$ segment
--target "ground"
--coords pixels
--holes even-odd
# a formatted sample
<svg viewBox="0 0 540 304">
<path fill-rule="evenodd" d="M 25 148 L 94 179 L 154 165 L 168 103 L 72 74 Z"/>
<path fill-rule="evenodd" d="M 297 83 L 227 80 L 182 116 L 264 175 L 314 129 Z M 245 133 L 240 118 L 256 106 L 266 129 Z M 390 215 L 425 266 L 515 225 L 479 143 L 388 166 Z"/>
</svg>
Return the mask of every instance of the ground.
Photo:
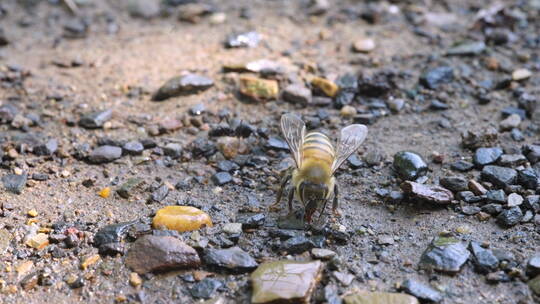
<svg viewBox="0 0 540 304">
<path fill-rule="evenodd" d="M 169 8 L 167 14 L 149 19 L 131 17 L 124 4 L 106 0 L 81 1 L 77 17 L 53 1 L 24 4 L 9 0 L 0 5 L 7 12 L 0 15 L 0 24 L 10 43 L 0 49 L 0 65 L 4 73 L 30 73 L 21 82 L 2 80 L 0 104 L 15 103 L 22 114 L 38 114 L 42 123 L 21 130 L 7 124 L 1 125 L 3 148 L 18 147 L 18 157 L 2 161 L 2 176 L 18 168 L 30 173 L 47 173 L 48 181 L 30 181 L 19 195 L 1 188 L 0 204 L 12 206 L 0 222 L 0 229 L 6 229 L 13 239 L 0 260 L 0 290 L 16 284 L 17 291 L 2 294 L 2 303 L 111 303 L 125 297 L 147 303 L 194 302 L 182 275 L 191 270 L 144 276 L 142 286 L 136 289 L 129 284 L 130 269 L 125 265 L 123 256 L 103 256 L 97 264 L 81 271 L 80 260 L 99 251 L 90 242 L 96 231 L 109 224 L 141 219 L 146 224 L 160 207 L 187 202 L 209 212 L 215 227 L 201 232 L 202 237 L 220 234 L 222 225 L 233 221 L 250 196 L 258 199 L 262 211 L 274 201 L 279 177 L 278 167 L 287 153 L 266 150 L 264 138 L 253 135 L 245 140 L 253 153 L 267 156 L 269 163 L 259 168 L 250 167 L 237 171 L 234 182 L 217 187 L 211 180 L 216 159 L 190 156 L 175 160 L 148 152 L 146 162 L 135 156 L 125 156 L 111 163 L 94 165 L 72 156 L 76 146 L 85 142 L 95 148 L 98 139 L 139 140 L 150 137 L 160 145 L 178 141 L 187 153 L 194 138 L 207 138 L 204 128 L 186 127 L 153 137 L 148 130 L 166 117 L 183 120 L 192 106 L 202 103 L 207 109 L 202 121 L 215 124 L 219 110 L 228 109 L 233 116 L 259 128 L 267 128 L 269 136 L 280 137 L 277 120 L 286 111 L 313 118 L 321 108 L 331 116 L 321 127 L 336 138 L 339 129 L 353 122 L 333 107 L 298 106 L 280 100 L 265 102 L 245 102 L 237 95 L 237 73 L 223 73 L 223 65 L 270 58 L 292 69 L 279 78 L 282 86 L 291 80 L 313 74 L 333 80 L 346 73 L 370 75 L 386 70 L 396 74 L 397 89 L 378 98 L 384 102 L 391 98 L 404 98 L 407 104 L 402 111 L 379 117 L 369 128 L 369 136 L 358 152 L 360 159 L 371 153 L 382 158 L 381 164 L 353 169 L 346 163 L 338 173 L 342 216 L 336 220 L 352 235 L 346 244 L 330 242 L 324 246 L 337 252 L 346 270 L 356 275 L 352 285 L 342 287 L 327 270 L 311 302 L 324 303 L 323 287 L 329 284 L 339 286 L 339 295 L 357 289 L 396 291 L 396 284 L 410 277 L 437 287 L 444 295 L 443 303 L 533 303 L 526 281 L 518 278 L 506 283 L 487 284 L 485 276 L 475 273 L 470 262 L 455 276 L 418 270 L 420 255 L 435 236 L 448 231 L 464 241 L 476 240 L 515 254 L 520 268 L 538 249 L 540 238 L 532 221 L 506 229 L 496 225 L 494 218 L 484 222 L 456 211 L 456 206 L 437 207 L 414 199 L 396 203 L 377 196 L 377 189 L 399 190 L 399 181 L 392 169 L 392 157 L 397 151 L 412 150 L 423 156 L 429 163 L 428 183 L 436 183 L 441 176 L 452 175 L 449 163 L 461 159 L 470 159 L 473 153 L 461 147 L 461 131 L 498 128 L 502 108 L 517 105 L 512 88 L 491 92 L 488 105 L 479 103 L 477 96 L 480 81 L 498 81 L 520 67 L 539 71 L 538 48 L 526 46 L 527 35 L 538 36 L 538 9 L 527 10 L 528 1 L 503 3 L 525 14 L 529 26 L 512 28 L 518 40 L 501 46 L 490 45 L 481 55 L 444 57 L 445 50 L 459 41 L 483 39 L 481 31 L 473 30 L 476 12 L 490 4 L 479 1 L 368 3 L 381 11 L 381 20 L 373 24 L 355 16 L 357 11 L 366 11 L 369 4 L 355 1 L 336 1 L 324 15 L 310 16 L 306 1 L 217 1 L 213 7 L 228 16 L 223 24 L 211 24 L 207 16 L 195 23 L 179 22 L 176 17 L 182 6 Z M 86 236 L 75 249 L 64 249 L 66 257 L 56 258 L 46 249 L 39 251 L 26 247 L 22 239 L 27 231 L 27 211 L 37 210 L 37 225 L 44 228 L 58 222 L 77 223 Z M 215 86 L 201 93 L 171 98 L 162 102 L 151 101 L 151 96 L 165 81 L 186 71 L 202 74 L 214 80 Z M 265 226 L 243 234 L 238 245 L 258 260 L 284 258 L 279 251 L 268 247 L 268 230 L 274 228 L 278 213 L 268 213 Z M 227 283 L 218 293 L 231 303 L 250 302 L 249 274 L 233 275 L 217 272 L 216 277 Z M 53 156 L 38 156 L 22 152 L 15 137 L 21 133 L 59 140 L 60 150 Z M 34 263 L 32 271 L 53 270 L 54 284 L 23 290 L 14 268 L 28 260 Z M 430 91 L 417 84 L 423 71 L 443 64 L 455 68 L 455 81 Z M 105 187 L 116 188 L 130 177 L 141 177 L 149 187 L 126 199 L 114 194 L 106 199 L 97 195 Z M 523 144 L 538 141 L 537 121 L 526 119 L 521 126 L 526 142 L 514 142 L 507 131 L 498 135 L 505 151 L 518 151 Z M 226 49 L 223 42 L 230 33 L 255 29 L 263 38 L 257 47 Z M 86 112 L 113 109 L 111 124 L 107 128 L 85 129 L 73 124 Z M 146 199 L 163 181 L 173 185 L 191 176 L 202 176 L 201 182 L 190 182 L 190 189 L 173 189 L 161 202 L 147 203 Z M 64 24 L 81 19 L 90 26 L 80 39 L 65 38 Z M 352 42 L 368 36 L 376 40 L 376 49 L 364 55 L 351 51 Z M 435 21 L 414 25 L 405 15 L 423 15 L 435 12 L 442 13 Z M 537 95 L 538 75 L 515 85 Z M 84 277 L 84 287 L 72 289 L 65 281 L 70 274 Z M 432 98 L 444 100 L 450 108 L 441 112 L 428 109 Z M 485 59 L 491 56 L 508 65 L 495 71 L 486 68 Z M 434 150 L 445 156 L 442 165 L 430 161 Z M 392 236 L 396 242 L 391 245 L 378 245 L 381 236 Z M 479 180 L 478 169 L 462 175 Z M 250 19 L 239 16 L 242 7 L 251 13 Z M 64 67 L 73 60 L 81 62 L 79 67 Z M 296 259 L 309 259 L 309 254 L 298 254 Z M 423 29 L 431 36 L 419 35 L 417 29 Z M 94 183 L 89 187 L 82 184 L 90 178 Z M 354 105 L 365 110 L 362 99 Z"/>
</svg>

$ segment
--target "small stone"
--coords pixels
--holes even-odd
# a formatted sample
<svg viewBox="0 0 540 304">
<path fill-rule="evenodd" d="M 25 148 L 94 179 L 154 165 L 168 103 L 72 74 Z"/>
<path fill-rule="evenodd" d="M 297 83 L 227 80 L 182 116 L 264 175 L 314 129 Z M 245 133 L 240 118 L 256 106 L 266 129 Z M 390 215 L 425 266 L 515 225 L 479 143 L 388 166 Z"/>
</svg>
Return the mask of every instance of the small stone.
<svg viewBox="0 0 540 304">
<path fill-rule="evenodd" d="M 473 158 L 474 163 L 479 166 L 483 166 L 495 163 L 503 154 L 503 150 L 501 148 L 495 147 L 493 148 L 479 148 L 477 149 Z"/>
<path fill-rule="evenodd" d="M 482 211 L 494 216 L 499 214 L 502 210 L 502 205 L 493 203 L 492 203 L 482 206 L 481 209 Z"/>
<path fill-rule="evenodd" d="M 514 207 L 519 206 L 523 203 L 523 199 L 524 200 L 522 196 L 516 193 L 511 193 L 508 197 L 507 202 L 507 206 L 510 207 Z"/>
<path fill-rule="evenodd" d="M 169 143 L 162 147 L 162 148 L 165 155 L 169 156 L 174 159 L 181 157 L 183 149 L 181 145 L 178 143 Z"/>
<path fill-rule="evenodd" d="M 254 304 L 259 304 L 277 302 L 304 303 L 310 303 L 311 296 L 321 278 L 323 264 L 319 261 L 308 262 L 286 261 L 275 261 L 262 264 L 251 274 L 250 278 L 253 287 L 253 291 L 251 301 Z"/>
<path fill-rule="evenodd" d="M 420 78 L 420 83 L 426 87 L 430 89 L 437 89 L 441 84 L 446 83 L 452 82 L 454 79 L 454 72 L 452 68 L 447 66 L 442 66 L 426 71 Z"/>
<path fill-rule="evenodd" d="M 419 266 L 423 269 L 434 269 L 434 270 L 446 273 L 455 274 L 459 272 L 462 266 L 469 258 L 470 254 L 465 245 L 455 238 L 447 237 L 436 237 L 424 252 L 421 257 Z"/>
<path fill-rule="evenodd" d="M 94 254 L 84 259 L 81 264 L 81 269 L 84 270 L 85 270 L 90 266 L 96 263 L 100 260 L 100 255 L 98 254 Z"/>
<path fill-rule="evenodd" d="M 333 251 L 328 249 L 320 248 L 314 248 L 311 250 L 311 254 L 314 258 L 324 260 L 328 260 L 336 256 L 336 252 Z"/>
<path fill-rule="evenodd" d="M 2 181 L 6 190 L 13 193 L 17 194 L 21 194 L 23 189 L 26 185 L 27 179 L 27 174 L 19 174 L 21 175 L 13 174 L 8 174 L 2 177 Z"/>
<path fill-rule="evenodd" d="M 42 233 L 38 233 L 30 238 L 26 241 L 26 245 L 33 248 L 40 250 L 44 248 L 48 245 L 49 245 L 49 238 L 47 234 Z"/>
<path fill-rule="evenodd" d="M 496 129 L 492 128 L 488 128 L 488 129 L 480 131 L 473 131 L 469 130 L 461 134 L 462 142 L 463 147 L 470 149 L 476 149 L 482 147 L 486 147 L 494 145 L 497 141 L 498 137 L 498 133 Z"/>
<path fill-rule="evenodd" d="M 210 266 L 225 269 L 235 273 L 244 273 L 249 272 L 254 269 L 259 265 L 249 254 L 238 247 L 232 247 L 225 249 L 207 249 L 203 259 L 208 266 Z"/>
<path fill-rule="evenodd" d="M 451 107 L 447 104 L 437 99 L 433 99 L 430 104 L 430 109 L 435 110 L 446 110 L 450 108 Z"/>
<path fill-rule="evenodd" d="M 433 185 L 425 185 L 409 181 L 407 181 L 401 184 L 401 188 L 404 192 L 413 197 L 419 198 L 424 200 L 430 202 L 437 204 L 449 204 L 454 198 L 452 192 L 442 187 Z"/>
<path fill-rule="evenodd" d="M 390 99 L 386 101 L 388 106 L 389 107 L 391 111 L 396 113 L 401 111 L 405 106 L 406 103 L 404 99 L 398 98 L 396 99 Z"/>
<path fill-rule="evenodd" d="M 249 47 L 251 48 L 256 47 L 261 39 L 260 34 L 254 31 L 250 31 L 252 32 L 248 32 L 237 34 L 228 35 L 225 45 L 228 48 L 232 48 Z"/>
<path fill-rule="evenodd" d="M 290 238 L 285 241 L 281 243 L 280 250 L 293 254 L 300 253 L 310 250 L 316 247 L 321 247 L 316 243 L 317 239 L 310 238 L 303 236 L 297 236 Z"/>
<path fill-rule="evenodd" d="M 442 186 L 447 189 L 453 192 L 465 191 L 468 190 L 468 183 L 467 179 L 464 178 L 459 176 L 450 176 L 448 177 L 441 177 L 439 181 L 441 185 Z"/>
<path fill-rule="evenodd" d="M 457 161 L 451 164 L 451 169 L 461 172 L 466 172 L 471 170 L 474 168 L 474 164 L 472 164 L 472 163 L 460 160 L 461 161 Z"/>
<path fill-rule="evenodd" d="M 535 164 L 540 161 L 540 145 L 525 145 L 522 150 L 524 155 L 525 155 L 531 164 Z"/>
<path fill-rule="evenodd" d="M 491 284 L 496 284 L 502 282 L 508 282 L 512 279 L 503 271 L 496 271 L 498 272 L 493 272 L 486 275 L 486 281 Z"/>
<path fill-rule="evenodd" d="M 466 215 L 473 215 L 478 214 L 481 210 L 481 208 L 477 206 L 466 205 L 461 208 L 462 213 Z"/>
<path fill-rule="evenodd" d="M 103 189 L 99 191 L 98 195 L 103 198 L 108 198 L 110 195 L 111 189 L 110 187 L 107 187 L 103 188 Z"/>
<path fill-rule="evenodd" d="M 189 290 L 191 295 L 195 298 L 209 299 L 213 297 L 219 288 L 223 286 L 222 282 L 216 279 L 210 278 L 206 278 L 201 281 L 197 283 Z"/>
<path fill-rule="evenodd" d="M 526 169 L 518 171 L 518 183 L 524 187 L 528 189 L 535 190 L 539 185 L 539 181 L 538 174 L 534 169 L 530 168 L 526 168 Z"/>
<path fill-rule="evenodd" d="M 139 287 L 141 284 L 142 286 L 142 279 L 139 275 L 139 274 L 135 272 L 131 272 L 133 273 L 130 273 L 129 280 L 130 285 L 134 287 Z"/>
<path fill-rule="evenodd" d="M 517 81 L 525 80 L 532 76 L 532 72 L 530 70 L 526 69 L 518 69 L 512 72 L 512 80 Z"/>
<path fill-rule="evenodd" d="M 146 19 L 150 19 L 158 16 L 160 12 L 160 1 L 156 0 L 129 0 L 127 3 L 127 7 L 128 11 L 132 17 L 134 17 Z"/>
<path fill-rule="evenodd" d="M 93 164 L 98 164 L 111 162 L 122 157 L 122 150 L 120 147 L 105 145 L 106 146 L 101 146 L 93 150 L 88 157 L 88 161 Z"/>
<path fill-rule="evenodd" d="M 212 227 L 213 225 L 210 216 L 201 210 L 194 207 L 186 206 L 167 206 L 157 211 L 152 223 L 153 227 L 157 229 L 161 227 L 164 227 L 170 230 L 175 230 L 179 232 L 198 230 L 205 227 Z"/>
<path fill-rule="evenodd" d="M 162 101 L 173 97 L 189 95 L 195 94 L 206 90 L 212 87 L 214 84 L 213 80 L 207 77 L 201 75 L 195 74 L 189 74 L 181 76 L 177 76 L 170 79 L 161 87 L 156 91 L 151 100 L 158 101 Z"/>
<path fill-rule="evenodd" d="M 364 53 L 368 53 L 374 50 L 376 46 L 375 40 L 371 38 L 365 38 L 357 40 L 353 44 L 353 50 L 356 52 Z"/>
<path fill-rule="evenodd" d="M 339 90 L 339 88 L 337 84 L 327 79 L 319 77 L 314 77 L 311 81 L 312 86 L 321 92 L 325 94 L 324 95 L 332 98 L 336 96 Z"/>
<path fill-rule="evenodd" d="M 344 304 L 407 304 L 419 304 L 418 300 L 413 296 L 401 293 L 374 292 L 363 291 L 352 294 L 346 295 L 343 299 Z"/>
<path fill-rule="evenodd" d="M 540 296 L 540 274 L 533 279 L 528 282 L 528 285 L 531 290 L 532 290 L 535 295 Z"/>
<path fill-rule="evenodd" d="M 55 139 L 50 139 L 45 143 L 34 147 L 33 149 L 33 153 L 40 156 L 46 156 L 53 155 L 58 149 L 58 141 Z"/>
<path fill-rule="evenodd" d="M 470 180 L 468 183 L 468 189 L 474 193 L 474 194 L 479 196 L 482 195 L 486 194 L 488 192 L 486 188 L 481 184 L 475 180 Z"/>
<path fill-rule="evenodd" d="M 10 244 L 11 238 L 11 233 L 10 233 L 5 229 L 0 229 L 0 254 L 4 254 L 8 248 Z"/>
<path fill-rule="evenodd" d="M 270 149 L 277 150 L 283 150 L 288 151 L 289 149 L 289 147 L 286 141 L 280 139 L 275 137 L 270 137 L 267 142 L 266 146 Z"/>
<path fill-rule="evenodd" d="M 225 224 L 222 230 L 224 232 L 230 235 L 238 235 L 242 233 L 242 223 L 229 223 Z"/>
<path fill-rule="evenodd" d="M 210 5 L 202 3 L 187 3 L 181 7 L 180 13 L 177 20 L 186 22 L 195 23 L 199 22 L 202 17 L 211 13 L 212 12 L 212 8 Z"/>
<path fill-rule="evenodd" d="M 178 239 L 170 236 L 161 236 L 145 235 L 134 242 L 129 251 L 126 260 L 126 265 L 139 274 L 144 274 L 150 272 L 168 271 L 168 270 L 197 267 L 201 264 L 198 254 L 194 249 Z"/>
<path fill-rule="evenodd" d="M 133 155 L 141 155 L 144 149 L 144 146 L 138 141 L 132 141 L 125 143 L 122 148 L 126 153 L 126 154 Z"/>
<path fill-rule="evenodd" d="M 284 100 L 294 104 L 299 104 L 305 106 L 310 103 L 312 98 L 312 94 L 310 90 L 304 86 L 299 84 L 292 84 L 288 86 L 283 90 L 282 96 Z"/>
<path fill-rule="evenodd" d="M 27 214 L 30 217 L 36 217 L 38 216 L 38 212 L 34 209 L 32 209 L 28 211 Z"/>
<path fill-rule="evenodd" d="M 540 255 L 534 255 L 527 261 L 526 272 L 528 276 L 533 277 L 539 275 L 540 275 Z"/>
<path fill-rule="evenodd" d="M 481 54 L 486 48 L 485 42 L 481 41 L 477 41 L 475 42 L 468 42 L 462 43 L 447 50 L 446 55 L 451 56 L 469 56 Z"/>
<path fill-rule="evenodd" d="M 278 97 L 279 89 L 278 82 L 275 80 L 271 80 L 265 79 L 249 76 L 241 76 L 239 82 L 240 82 L 239 89 L 240 93 L 244 96 L 252 100 L 257 101 L 263 101 L 276 99 Z"/>
<path fill-rule="evenodd" d="M 149 202 L 162 202 L 167 196 L 170 190 L 168 185 L 164 184 L 160 186 L 155 190 L 153 191 L 148 201 Z"/>
<path fill-rule="evenodd" d="M 512 114 L 503 120 L 499 123 L 499 127 L 501 131 L 509 131 L 519 126 L 521 122 L 521 118 L 519 115 L 515 114 Z"/>
<path fill-rule="evenodd" d="M 513 207 L 509 209 L 507 209 L 502 211 L 497 218 L 497 223 L 498 223 L 502 226 L 507 228 L 515 225 L 519 223 L 523 217 L 523 213 L 519 207 Z"/>
<path fill-rule="evenodd" d="M 501 165 L 501 166 L 508 167 L 513 167 L 523 165 L 527 163 L 527 159 L 524 155 L 520 154 L 503 154 L 497 163 Z"/>
<path fill-rule="evenodd" d="M 105 123 L 109 121 L 112 117 L 113 111 L 110 109 L 102 111 L 92 113 L 82 116 L 78 123 L 78 124 L 83 127 L 89 129 L 91 129 L 102 128 Z"/>
<path fill-rule="evenodd" d="M 357 110 L 353 107 L 348 105 L 346 105 L 342 107 L 340 111 L 340 115 L 345 118 L 350 118 L 356 115 L 357 114 Z"/>
<path fill-rule="evenodd" d="M 214 184 L 218 186 L 224 185 L 231 182 L 232 180 L 232 176 L 227 172 L 219 172 L 215 174 L 214 174 L 211 179 Z"/>
<path fill-rule="evenodd" d="M 468 247 L 472 254 L 472 260 L 475 267 L 476 271 L 480 273 L 485 274 L 496 271 L 499 265 L 499 259 L 495 256 L 491 250 L 483 248 L 479 243 L 472 241 Z"/>
<path fill-rule="evenodd" d="M 354 280 L 355 276 L 351 274 L 346 272 L 334 271 L 333 270 L 332 275 L 344 286 L 349 286 L 352 282 Z"/>
<path fill-rule="evenodd" d="M 437 303 L 442 301 L 443 297 L 440 292 L 439 292 L 430 286 L 422 283 L 413 279 L 406 279 L 401 285 L 401 289 L 407 293 L 421 300 L 426 302 Z"/>
<path fill-rule="evenodd" d="M 503 204 L 507 202 L 507 198 L 506 193 L 502 190 L 491 190 L 486 193 L 486 197 L 489 202 L 495 202 L 493 203 Z"/>
<path fill-rule="evenodd" d="M 144 183 L 143 179 L 131 177 L 133 178 L 130 178 L 124 183 L 116 190 L 119 195 L 123 198 L 128 199 L 132 194 L 134 190 L 135 189 L 142 185 Z"/>
<path fill-rule="evenodd" d="M 490 182 L 498 187 L 503 188 L 509 185 L 515 184 L 517 177 L 517 171 L 513 169 L 504 167 L 494 166 L 489 165 L 484 167 L 481 173 L 481 178 L 486 181 Z"/>
<path fill-rule="evenodd" d="M 266 217 L 264 213 L 244 213 L 238 215 L 236 221 L 242 224 L 242 228 L 245 229 L 256 229 L 262 226 L 265 222 Z"/>
<path fill-rule="evenodd" d="M 428 170 L 428 167 L 426 163 L 419 154 L 412 152 L 405 151 L 401 151 L 394 155 L 393 167 L 401 178 L 407 180 L 415 180 L 420 177 L 426 174 Z"/>
</svg>

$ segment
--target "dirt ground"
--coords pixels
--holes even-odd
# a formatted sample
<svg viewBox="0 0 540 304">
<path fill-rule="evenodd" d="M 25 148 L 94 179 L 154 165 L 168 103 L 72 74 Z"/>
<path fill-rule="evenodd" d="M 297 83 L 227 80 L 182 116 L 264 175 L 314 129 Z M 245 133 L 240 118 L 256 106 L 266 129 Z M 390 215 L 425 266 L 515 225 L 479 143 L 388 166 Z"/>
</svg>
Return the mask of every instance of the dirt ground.
<svg viewBox="0 0 540 304">
<path fill-rule="evenodd" d="M 77 145 L 86 143 L 95 148 L 98 138 L 137 140 L 151 137 L 160 145 L 171 142 L 180 143 L 186 152 L 195 138 L 208 138 L 203 128 L 184 127 L 158 136 L 149 135 L 149 127 L 166 118 L 183 118 L 194 105 L 203 104 L 213 123 L 219 110 L 226 109 L 235 117 L 260 128 L 268 128 L 269 136 L 280 137 L 277 120 L 285 111 L 312 117 L 322 108 L 333 118 L 323 123 L 323 129 L 334 136 L 353 120 L 342 117 L 335 107 L 300 106 L 281 101 L 243 103 L 236 94 L 238 73 L 223 73 L 222 68 L 227 64 L 264 59 L 275 60 L 292 69 L 281 81 L 309 73 L 333 80 L 346 73 L 372 75 L 384 70 L 396 73 L 397 88 L 378 99 L 403 98 L 407 102 L 404 110 L 381 117 L 369 127 L 369 136 L 357 154 L 361 159 L 371 153 L 382 158 L 381 164 L 353 169 L 346 163 L 338 173 L 342 215 L 338 220 L 351 235 L 346 245 L 330 242 L 324 247 L 334 250 L 355 279 L 349 286 L 342 286 L 326 271 L 311 302 L 325 304 L 324 285 L 337 285 L 340 295 L 356 289 L 396 291 L 396 284 L 410 277 L 435 287 L 445 296 L 441 303 L 534 303 L 526 281 L 518 278 L 496 284 L 487 284 L 485 276 L 475 272 L 470 262 L 455 276 L 417 269 L 419 257 L 434 237 L 445 231 L 464 241 L 479 241 L 514 254 L 521 268 L 538 250 L 540 238 L 533 222 L 519 224 L 510 228 L 501 228 L 493 218 L 483 222 L 460 213 L 454 205 L 438 207 L 415 200 L 392 203 L 377 195 L 377 189 L 399 190 L 400 181 L 392 171 L 392 157 L 397 151 L 412 150 L 423 156 L 429 163 L 428 183 L 437 183 L 441 176 L 453 175 L 449 163 L 462 159 L 471 159 L 473 153 L 461 147 L 461 131 L 498 128 L 503 108 L 517 105 L 511 88 L 493 92 L 489 104 L 480 104 L 476 95 L 480 82 L 509 76 L 509 71 L 487 69 L 484 62 L 487 57 L 503 58 L 511 71 L 524 66 L 533 71 L 533 77 L 517 85 L 537 97 L 540 65 L 538 46 L 526 48 L 525 36 L 539 34 L 538 11 L 525 9 L 535 1 L 505 1 L 506 6 L 519 8 L 529 22 L 527 26 L 513 28 L 518 40 L 501 46 L 489 46 L 483 54 L 471 56 L 444 56 L 445 50 L 459 41 L 476 39 L 483 34 L 471 29 L 477 11 L 491 3 L 480 1 L 417 1 L 390 2 L 335 1 L 323 15 L 310 16 L 306 1 L 215 1 L 215 9 L 226 14 L 225 23 L 213 24 L 204 16 L 197 23 L 179 22 L 176 16 L 183 6 L 169 7 L 169 14 L 148 19 L 131 17 L 122 1 L 86 0 L 75 16 L 55 1 L 36 1 L 25 8 L 21 1 L 4 0 L 0 5 L 6 13 L 0 14 L 0 25 L 10 42 L 0 49 L 0 67 L 5 74 L 19 68 L 29 73 L 20 84 L 3 79 L 0 91 L 0 104 L 15 103 L 21 112 L 38 114 L 42 123 L 22 130 L 6 124 L 0 125 L 2 148 L 18 147 L 15 137 L 26 134 L 59 139 L 59 151 L 53 156 L 39 156 L 22 152 L 14 159 L 2 161 L 1 176 L 20 168 L 29 173 L 48 173 L 48 181 L 29 181 L 20 195 L 1 189 L 0 202 L 13 207 L 0 220 L 0 228 L 11 233 L 10 245 L 0 258 L 0 303 L 108 303 L 122 301 L 152 303 L 195 303 L 188 290 L 192 286 L 181 277 L 192 270 L 144 276 L 141 288 L 129 285 L 130 270 L 124 263 L 125 256 L 101 256 L 101 261 L 85 270 L 79 268 L 82 259 L 98 252 L 90 241 L 101 226 L 138 219 L 147 223 L 160 207 L 188 202 L 210 213 L 215 227 L 201 232 L 203 238 L 220 234 L 222 225 L 233 221 L 250 196 L 258 198 L 262 211 L 274 201 L 279 175 L 277 168 L 287 153 L 266 150 L 264 138 L 253 136 L 247 140 L 252 151 L 270 159 L 262 168 L 239 169 L 232 183 L 217 187 L 210 179 L 216 171 L 212 158 L 195 157 L 167 162 L 165 156 L 146 153 L 147 161 L 127 155 L 113 162 L 96 165 L 77 159 L 72 153 Z M 23 244 L 30 209 L 36 209 L 38 227 L 48 227 L 57 222 L 76 223 L 87 237 L 75 249 L 64 249 L 65 257 L 53 257 L 47 249 L 38 251 Z M 167 80 L 188 70 L 214 79 L 215 86 L 201 93 L 171 98 L 162 102 L 151 102 L 151 94 Z M 260 261 L 284 256 L 269 246 L 268 230 L 275 227 L 278 214 L 269 212 L 264 226 L 242 235 L 238 245 Z M 215 276 L 227 283 L 216 293 L 228 303 L 249 303 L 251 292 L 247 274 L 233 275 L 216 272 Z M 426 69 L 442 65 L 453 66 L 456 80 L 438 90 L 422 89 L 417 80 Z M 32 271 L 52 270 L 54 284 L 23 290 L 15 268 L 27 260 L 33 261 Z M 513 142 L 508 132 L 499 134 L 501 146 L 508 151 L 519 150 L 523 144 L 538 142 L 538 121 L 527 119 L 519 126 L 525 135 L 525 142 Z M 141 177 L 149 187 L 126 199 L 114 194 L 105 199 L 97 195 L 105 186 L 114 189 L 131 177 Z M 256 30 L 263 38 L 255 48 L 224 48 L 224 39 L 234 31 Z M 113 114 L 109 128 L 86 129 L 73 124 L 85 113 L 112 108 Z M 174 188 L 162 202 L 146 203 L 153 188 L 165 181 L 173 185 L 194 176 L 202 176 L 202 183 L 191 182 L 188 190 Z M 90 25 L 83 38 L 66 39 L 64 25 L 74 20 L 84 20 Z M 365 54 L 351 51 L 351 43 L 365 36 L 376 40 L 376 50 Z M 405 12 L 446 14 L 435 21 L 412 25 Z M 353 14 L 370 6 L 383 10 L 381 20 L 373 24 Z M 450 108 L 443 111 L 429 110 L 429 99 L 443 98 Z M 65 281 L 69 275 L 84 277 L 84 286 L 72 289 Z M 430 161 L 434 150 L 445 156 L 442 165 Z M 393 245 L 379 245 L 380 236 L 393 236 Z M 479 179 L 480 170 L 463 173 L 466 178 Z M 250 12 L 250 19 L 239 16 L 243 7 Z M 305 65 L 318 67 L 315 72 L 306 72 Z M 414 33 L 420 27 L 432 36 Z M 82 183 L 87 179 L 95 181 L 89 188 Z M 426 98 L 410 97 L 411 90 Z M 77 60 L 81 66 L 63 67 Z M 310 254 L 297 254 L 297 259 L 305 259 Z M 11 284 L 17 286 L 14 292 L 6 291 Z M 362 107 L 362 99 L 354 105 Z"/>
</svg>

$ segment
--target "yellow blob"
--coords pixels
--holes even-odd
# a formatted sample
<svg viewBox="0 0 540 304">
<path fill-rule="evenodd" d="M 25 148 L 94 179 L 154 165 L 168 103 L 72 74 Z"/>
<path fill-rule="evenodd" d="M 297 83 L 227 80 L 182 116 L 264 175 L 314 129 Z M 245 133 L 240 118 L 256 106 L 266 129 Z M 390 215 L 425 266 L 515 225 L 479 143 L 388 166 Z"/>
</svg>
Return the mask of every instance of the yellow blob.
<svg viewBox="0 0 540 304">
<path fill-rule="evenodd" d="M 110 187 L 106 187 L 102 189 L 98 194 L 100 196 L 104 198 L 108 198 L 110 195 L 110 191 L 111 191 Z"/>
<path fill-rule="evenodd" d="M 38 216 L 38 212 L 34 209 L 32 209 L 27 212 L 28 216 L 33 217 L 34 217 Z"/>
<path fill-rule="evenodd" d="M 198 208 L 187 206 L 167 206 L 157 211 L 156 215 L 153 220 L 153 227 L 155 228 L 164 227 L 170 230 L 175 230 L 181 232 L 197 230 L 205 226 L 212 227 L 213 225 L 210 216 Z"/>
</svg>

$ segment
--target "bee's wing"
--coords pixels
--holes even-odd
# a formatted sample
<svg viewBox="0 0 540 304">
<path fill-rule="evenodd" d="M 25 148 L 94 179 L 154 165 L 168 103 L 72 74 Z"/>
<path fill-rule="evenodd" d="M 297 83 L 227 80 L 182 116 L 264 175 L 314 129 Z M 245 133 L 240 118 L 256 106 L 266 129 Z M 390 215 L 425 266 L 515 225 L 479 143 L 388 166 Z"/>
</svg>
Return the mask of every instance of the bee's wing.
<svg viewBox="0 0 540 304">
<path fill-rule="evenodd" d="M 340 136 L 339 141 L 337 148 L 336 158 L 334 160 L 332 167 L 332 172 L 335 172 L 348 157 L 358 149 L 365 139 L 367 137 L 368 129 L 365 125 L 359 124 L 353 124 L 342 129 Z"/>
<path fill-rule="evenodd" d="M 300 168 L 302 159 L 301 150 L 305 133 L 306 128 L 304 122 L 297 116 L 293 114 L 284 114 L 281 118 L 281 129 L 284 136 L 287 142 L 297 166 L 297 168 Z"/>
</svg>

